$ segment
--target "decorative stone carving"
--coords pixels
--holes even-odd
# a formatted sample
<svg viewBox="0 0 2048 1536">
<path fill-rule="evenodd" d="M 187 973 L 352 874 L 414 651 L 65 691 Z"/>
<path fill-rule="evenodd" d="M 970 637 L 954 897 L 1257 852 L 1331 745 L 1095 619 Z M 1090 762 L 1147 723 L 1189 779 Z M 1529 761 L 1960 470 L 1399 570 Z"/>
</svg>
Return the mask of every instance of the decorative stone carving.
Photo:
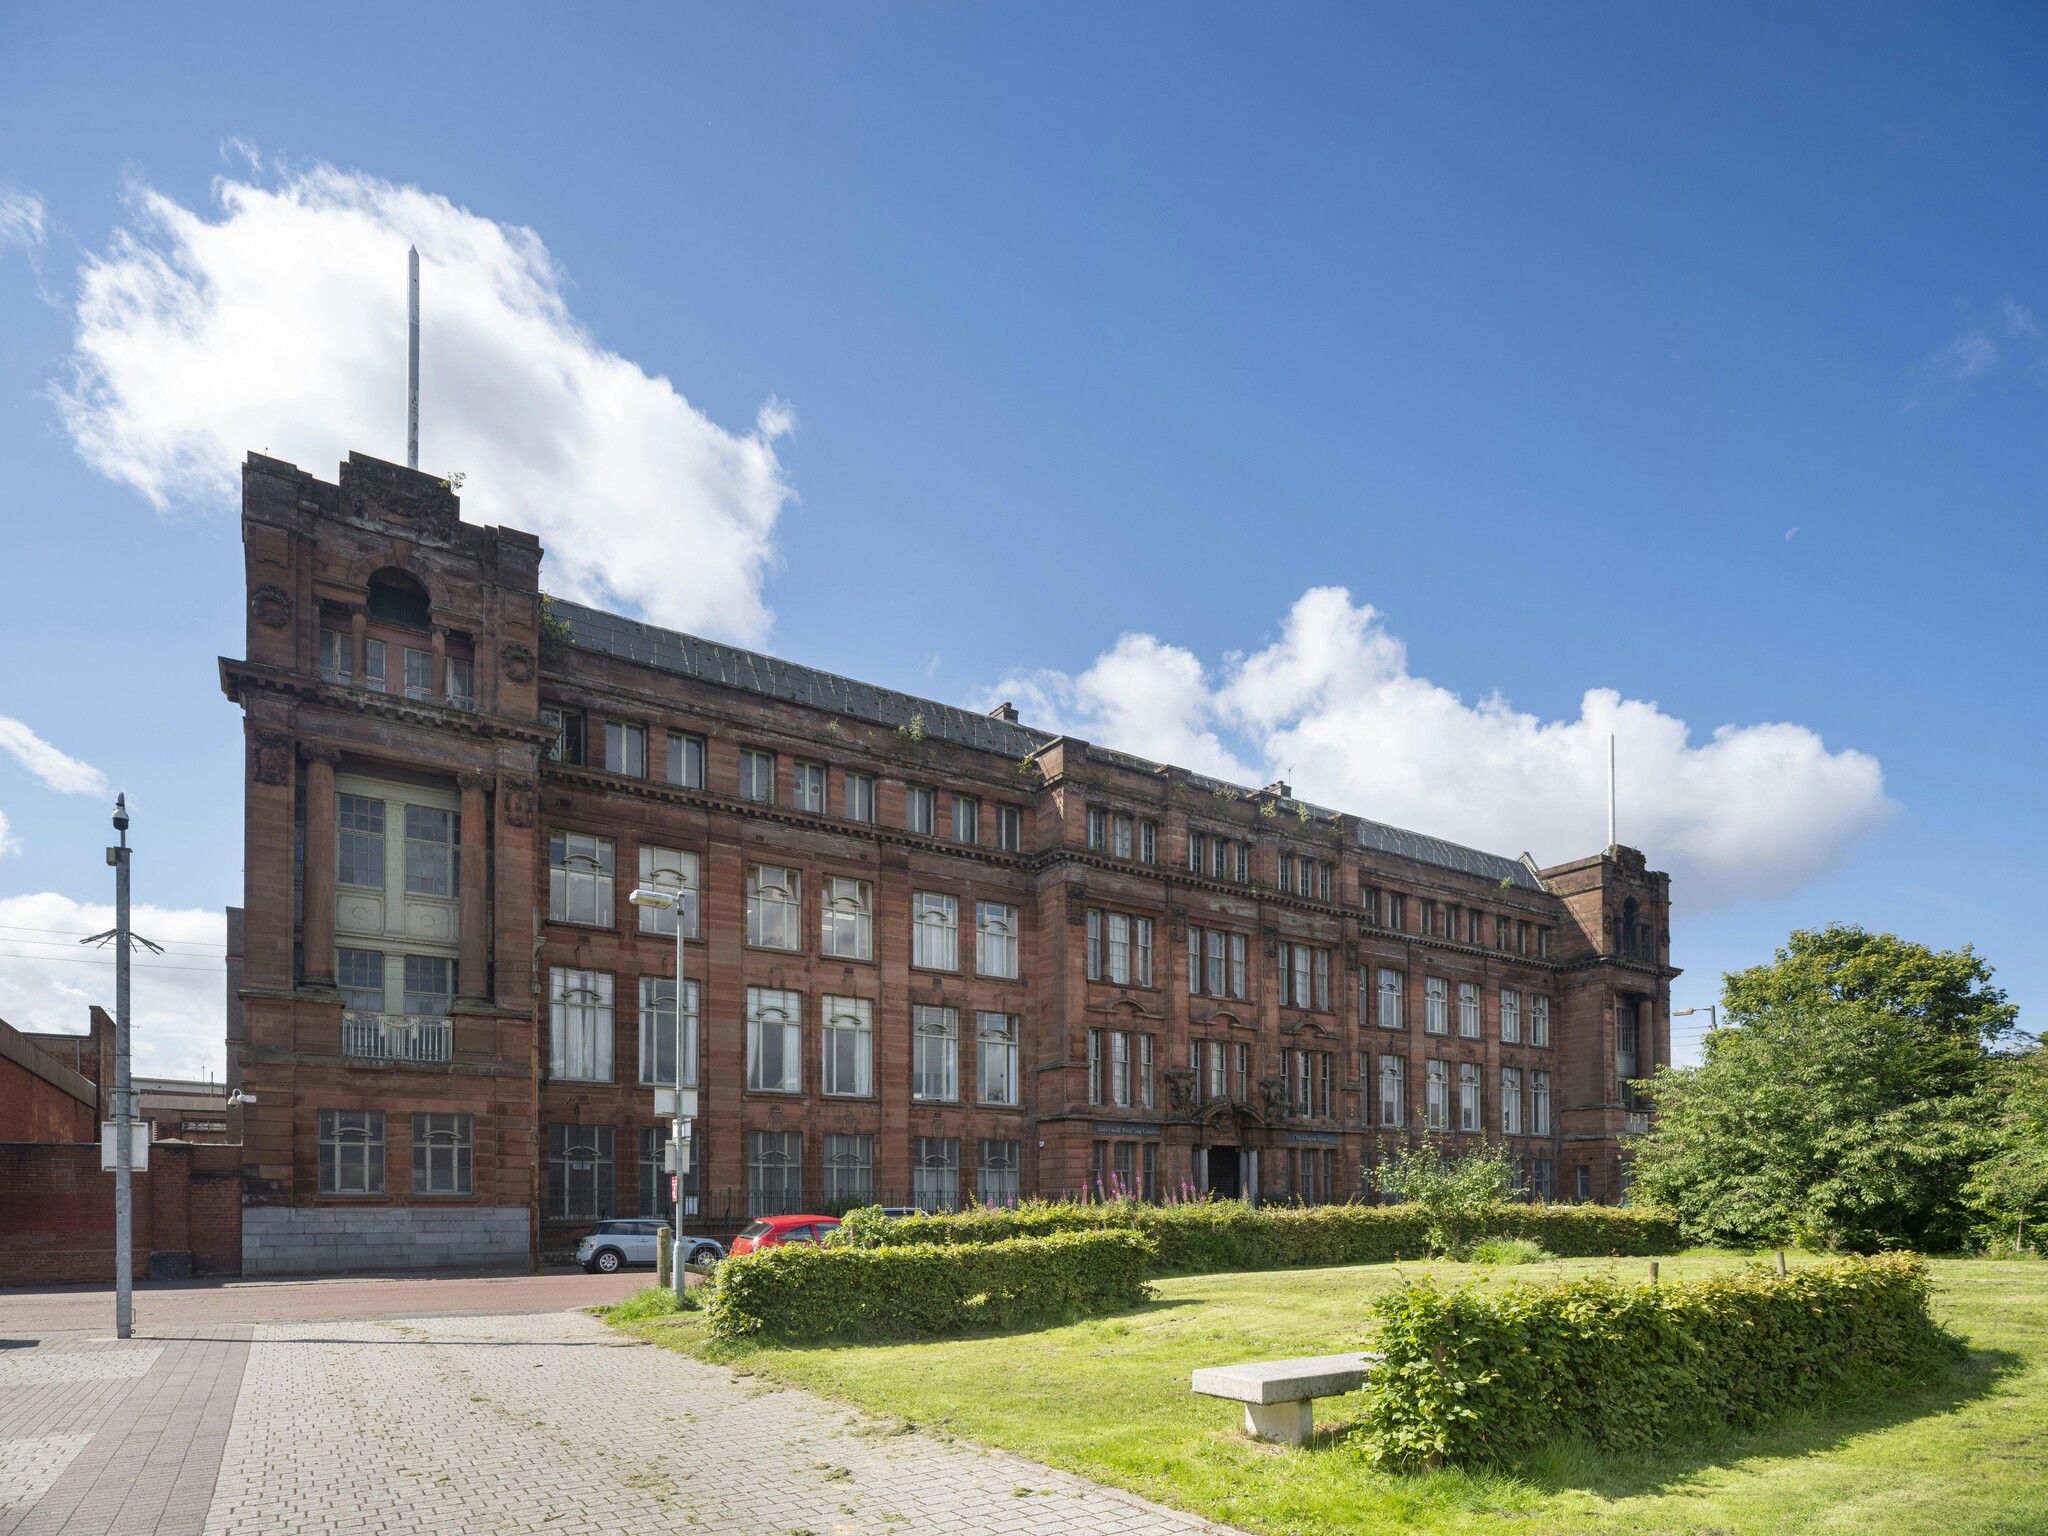
<svg viewBox="0 0 2048 1536">
<path fill-rule="evenodd" d="M 501 814 L 508 825 L 522 828 L 534 826 L 537 809 L 537 788 L 531 780 L 513 779 L 501 783 L 499 797 Z"/>
<path fill-rule="evenodd" d="M 298 757 L 307 762 L 323 762 L 331 766 L 338 765 L 342 755 L 339 749 L 329 745 L 300 742 L 297 747 Z"/>
<path fill-rule="evenodd" d="M 274 584 L 263 584 L 252 590 L 249 600 L 250 612 L 259 623 L 272 628 L 283 628 L 290 624 L 294 610 L 293 600 L 283 588 Z"/>
<path fill-rule="evenodd" d="M 1170 1112 L 1176 1115 L 1189 1115 L 1197 1108 L 1196 1091 L 1197 1073 L 1193 1068 L 1166 1068 L 1162 1074 L 1166 1084 Z"/>
<path fill-rule="evenodd" d="M 511 641 L 501 647 L 500 656 L 503 675 L 514 683 L 523 684 L 531 681 L 535 671 L 535 659 L 532 650 L 521 642 Z"/>
<path fill-rule="evenodd" d="M 1277 926 L 1269 924 L 1264 926 L 1262 930 L 1264 955 L 1268 958 L 1277 958 L 1278 950 L 1278 933 Z"/>
<path fill-rule="evenodd" d="M 1289 1111 L 1289 1094 L 1287 1081 L 1281 1077 L 1263 1077 L 1258 1082 L 1266 1119 L 1271 1120 L 1285 1117 Z"/>
<path fill-rule="evenodd" d="M 1084 887 L 1077 885 L 1069 885 L 1066 889 L 1066 920 L 1071 925 L 1084 925 L 1086 920 L 1086 892 Z"/>
<path fill-rule="evenodd" d="M 1177 943 L 1184 942 L 1187 936 L 1187 912 L 1185 908 L 1176 907 L 1170 911 L 1170 934 L 1173 941 Z"/>
<path fill-rule="evenodd" d="M 471 771 L 457 772 L 455 777 L 458 788 L 462 790 L 477 790 L 487 793 L 493 786 L 493 779 L 489 774 Z"/>
<path fill-rule="evenodd" d="M 460 522 L 459 501 L 451 485 L 424 473 L 354 455 L 340 467 L 339 484 L 341 503 L 350 517 L 426 541 L 444 543 L 454 537 Z"/>
<path fill-rule="evenodd" d="M 288 732 L 260 727 L 254 732 L 251 747 L 251 775 L 256 783 L 274 786 L 287 784 L 291 781 L 292 763 L 291 740 Z"/>
</svg>

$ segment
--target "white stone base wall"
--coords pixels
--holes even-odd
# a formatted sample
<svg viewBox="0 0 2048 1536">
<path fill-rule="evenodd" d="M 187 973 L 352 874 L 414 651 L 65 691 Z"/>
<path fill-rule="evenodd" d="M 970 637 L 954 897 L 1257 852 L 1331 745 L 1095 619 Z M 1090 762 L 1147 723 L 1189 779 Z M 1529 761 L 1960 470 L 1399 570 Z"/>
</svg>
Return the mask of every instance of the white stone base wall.
<svg viewBox="0 0 2048 1536">
<path fill-rule="evenodd" d="M 460 1268 L 524 1264 L 530 1259 L 528 1207 L 410 1207 L 345 1208 L 245 1207 L 242 1213 L 242 1272 L 245 1276 L 392 1269 Z"/>
</svg>

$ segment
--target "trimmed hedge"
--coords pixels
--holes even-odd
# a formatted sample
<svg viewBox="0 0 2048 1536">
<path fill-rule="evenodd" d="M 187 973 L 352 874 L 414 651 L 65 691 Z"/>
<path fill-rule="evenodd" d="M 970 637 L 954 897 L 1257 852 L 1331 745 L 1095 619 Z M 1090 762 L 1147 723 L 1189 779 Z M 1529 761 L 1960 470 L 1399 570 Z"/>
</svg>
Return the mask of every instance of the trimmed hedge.
<svg viewBox="0 0 2048 1536">
<path fill-rule="evenodd" d="M 1573 1432 L 1608 1450 L 1650 1449 L 1678 1432 L 1752 1424 L 1827 1397 L 1847 1383 L 1888 1386 L 1945 1344 L 1928 1310 L 1929 1280 L 1924 1261 L 1913 1254 L 1833 1261 L 1780 1277 L 1765 1267 L 1683 1284 L 1630 1284 L 1614 1278 L 1445 1289 L 1423 1280 L 1373 1300 L 1379 1327 L 1369 1346 L 1384 1356 L 1365 1380 L 1365 1408 L 1350 1438 L 1380 1466 L 1395 1468 L 1507 1459 L 1552 1437 Z"/>
<path fill-rule="evenodd" d="M 1156 1265 L 1156 1251 L 1146 1238 L 1134 1232 L 1091 1231 L 974 1244 L 899 1246 L 873 1248 L 781 1246 L 728 1259 L 720 1264 L 706 1322 L 714 1339 L 821 1339 L 837 1335 L 915 1337 L 955 1332 L 975 1326 L 1009 1326 L 1041 1317 L 1105 1311 L 1133 1305 L 1152 1294 L 1144 1279 Z"/>
<path fill-rule="evenodd" d="M 1197 1273 L 1313 1267 L 1419 1259 L 1428 1255 L 1430 1219 L 1420 1206 L 1346 1205 L 1254 1208 L 1243 1202 L 1221 1200 L 1181 1204 L 1027 1202 L 1014 1207 L 906 1217 L 886 1223 L 875 1236 L 885 1246 L 985 1244 L 1062 1232 L 1122 1230 L 1141 1232 L 1157 1248 L 1159 1273 Z M 1559 1257 L 1655 1256 L 1675 1252 L 1681 1244 L 1676 1219 L 1669 1212 L 1629 1207 L 1504 1204 L 1470 1224 L 1486 1236 L 1529 1238 Z"/>
</svg>

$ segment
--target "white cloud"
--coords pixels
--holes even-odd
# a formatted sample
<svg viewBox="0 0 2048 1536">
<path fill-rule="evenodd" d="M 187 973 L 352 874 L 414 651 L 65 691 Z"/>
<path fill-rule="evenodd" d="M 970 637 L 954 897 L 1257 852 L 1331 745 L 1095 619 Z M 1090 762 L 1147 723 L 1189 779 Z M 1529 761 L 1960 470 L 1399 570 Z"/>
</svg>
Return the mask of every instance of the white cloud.
<svg viewBox="0 0 2048 1536">
<path fill-rule="evenodd" d="M 790 495 L 774 445 L 795 423 L 788 405 L 771 397 L 747 434 L 727 432 L 696 409 L 669 383 L 599 345 L 568 310 L 563 277 L 534 231 L 496 223 L 429 192 L 324 165 L 268 181 L 219 179 L 212 217 L 145 187 L 130 193 L 132 222 L 81 269 L 71 378 L 54 393 L 78 452 L 105 475 L 140 490 L 157 508 L 234 506 L 244 451 L 265 450 L 326 478 L 350 449 L 402 461 L 405 433 L 405 251 L 416 243 L 422 264 L 422 466 L 436 473 L 466 472 L 465 517 L 530 529 L 547 544 L 549 590 L 742 642 L 763 639 L 772 621 L 762 595 L 777 518 Z"/>
<path fill-rule="evenodd" d="M 1833 866 L 1894 813 L 1877 760 L 1853 749 L 1829 753 L 1818 734 L 1798 724 L 1723 725 L 1697 744 L 1684 721 L 1609 689 L 1588 689 L 1574 719 L 1544 721 L 1493 695 L 1472 703 L 1410 671 L 1405 647 L 1370 606 L 1354 606 L 1343 588 L 1317 588 L 1296 601 L 1276 642 L 1208 669 L 1193 653 L 1146 635 L 1125 635 L 1082 674 L 1041 672 L 1012 675 L 988 697 L 1014 699 L 1029 722 L 1253 786 L 1286 776 L 1301 798 L 1503 854 L 1531 851 L 1542 865 L 1596 852 L 1605 842 L 1607 736 L 1618 737 L 1619 836 L 1675 876 L 1675 899 L 1692 912 L 1797 888 Z"/>
<path fill-rule="evenodd" d="M 19 853 L 21 846 L 19 839 L 12 834 L 6 815 L 0 811 L 0 858 Z"/>
<path fill-rule="evenodd" d="M 225 917 L 221 911 L 165 909 L 144 905 L 132 909 L 133 930 L 166 947 L 164 956 L 137 953 L 131 980 L 132 1069 L 137 1075 L 197 1077 L 209 1069 L 218 1080 L 225 1065 Z M 0 898 L 0 1016 L 19 1029 L 84 1033 L 91 1004 L 113 1012 L 112 948 L 83 948 L 76 939 L 114 926 L 113 906 L 79 902 L 54 892 Z"/>
<path fill-rule="evenodd" d="M 47 219 L 45 205 L 39 196 L 0 185 L 0 249 L 11 244 L 32 248 L 42 245 L 47 233 Z"/>
<path fill-rule="evenodd" d="M 1935 364 L 1952 379 L 1959 382 L 1978 376 L 1990 370 L 1998 361 L 1999 351 L 1995 341 L 1981 329 L 1962 333 L 1935 355 Z"/>
<path fill-rule="evenodd" d="M 105 795 L 110 792 L 109 782 L 98 768 L 66 754 L 39 736 L 20 720 L 0 714 L 0 752 L 12 757 L 26 770 L 48 788 L 63 794 Z"/>
</svg>

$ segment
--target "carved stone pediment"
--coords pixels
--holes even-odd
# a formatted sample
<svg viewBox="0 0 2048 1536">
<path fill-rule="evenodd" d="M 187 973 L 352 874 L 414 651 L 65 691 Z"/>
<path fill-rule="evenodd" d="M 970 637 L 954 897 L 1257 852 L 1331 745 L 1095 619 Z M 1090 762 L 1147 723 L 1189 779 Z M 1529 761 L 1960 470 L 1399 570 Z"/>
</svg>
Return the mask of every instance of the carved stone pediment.
<svg viewBox="0 0 2048 1536">
<path fill-rule="evenodd" d="M 1128 994 L 1120 994 L 1102 1001 L 1092 1001 L 1086 1005 L 1086 1011 L 1113 1016 L 1121 1013 L 1133 1018 L 1161 1021 L 1166 1017 L 1162 1008 L 1149 1008 L 1139 999 Z"/>
<path fill-rule="evenodd" d="M 1289 1036 L 1311 1036 L 1321 1038 L 1334 1038 L 1337 1032 L 1312 1015 L 1295 1015 L 1292 1019 L 1283 1018 L 1279 1028 L 1281 1034 Z"/>
</svg>

